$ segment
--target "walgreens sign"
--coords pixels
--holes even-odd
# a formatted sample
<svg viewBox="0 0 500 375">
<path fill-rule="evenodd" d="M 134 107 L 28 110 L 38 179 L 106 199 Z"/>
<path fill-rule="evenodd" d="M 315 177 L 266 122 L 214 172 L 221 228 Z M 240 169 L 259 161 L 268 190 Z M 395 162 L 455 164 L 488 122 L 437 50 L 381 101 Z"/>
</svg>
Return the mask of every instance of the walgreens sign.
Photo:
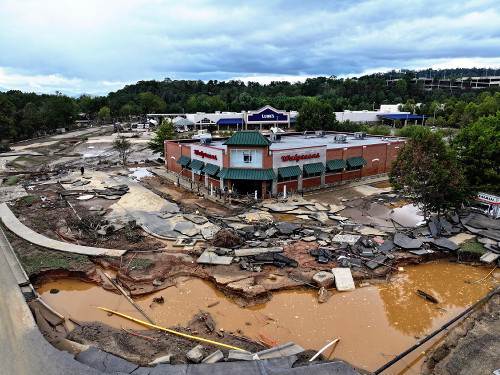
<svg viewBox="0 0 500 375">
<path fill-rule="evenodd" d="M 212 154 L 209 154 L 199 150 L 194 150 L 194 154 L 202 157 L 203 158 L 207 158 L 217 160 L 217 156 Z"/>
<path fill-rule="evenodd" d="M 321 154 L 317 153 L 315 154 L 311 154 L 297 155 L 299 154 L 293 155 L 286 155 L 281 157 L 282 161 L 285 162 L 290 161 L 294 161 L 298 162 L 300 160 L 308 159 L 319 158 Z"/>
</svg>

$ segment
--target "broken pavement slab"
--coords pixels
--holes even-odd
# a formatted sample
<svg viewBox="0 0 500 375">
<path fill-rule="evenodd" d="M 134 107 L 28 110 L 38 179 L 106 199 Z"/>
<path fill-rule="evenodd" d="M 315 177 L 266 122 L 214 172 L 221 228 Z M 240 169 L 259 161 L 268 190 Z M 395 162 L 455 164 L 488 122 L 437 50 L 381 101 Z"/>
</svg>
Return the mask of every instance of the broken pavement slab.
<svg viewBox="0 0 500 375">
<path fill-rule="evenodd" d="M 348 291 L 355 290 L 355 286 L 351 270 L 348 268 L 332 268 L 332 272 L 335 278 L 335 284 L 338 291 Z"/>
<path fill-rule="evenodd" d="M 395 245 L 400 247 L 404 249 L 417 249 L 421 247 L 423 243 L 420 239 L 413 239 L 401 233 L 397 233 L 394 237 L 393 241 Z"/>
<path fill-rule="evenodd" d="M 304 352 L 305 351 L 301 346 L 297 345 L 290 341 L 289 343 L 268 349 L 255 353 L 255 356 L 259 359 L 263 360 L 261 359 L 279 358 L 283 357 L 296 355 Z"/>
<path fill-rule="evenodd" d="M 494 262 L 500 258 L 500 254 L 497 254 L 491 251 L 488 252 L 484 254 L 480 257 L 480 261 L 485 263 L 490 264 Z"/>
<path fill-rule="evenodd" d="M 344 235 L 338 234 L 333 237 L 332 242 L 343 243 L 347 243 L 353 245 L 357 243 L 361 237 L 360 235 Z"/>
<path fill-rule="evenodd" d="M 284 251 L 283 247 L 273 247 L 271 248 L 255 248 L 235 249 L 234 251 L 234 255 L 237 256 L 249 256 L 256 255 L 264 253 L 273 252 L 280 253 Z"/>
<path fill-rule="evenodd" d="M 437 248 L 452 251 L 456 251 L 460 249 L 459 245 L 448 239 L 444 238 L 436 238 L 432 244 Z"/>
<path fill-rule="evenodd" d="M 227 256 L 220 256 L 215 253 L 208 250 L 205 250 L 200 256 L 196 262 L 199 264 L 223 265 L 229 265 L 232 263 L 233 257 Z"/>
</svg>

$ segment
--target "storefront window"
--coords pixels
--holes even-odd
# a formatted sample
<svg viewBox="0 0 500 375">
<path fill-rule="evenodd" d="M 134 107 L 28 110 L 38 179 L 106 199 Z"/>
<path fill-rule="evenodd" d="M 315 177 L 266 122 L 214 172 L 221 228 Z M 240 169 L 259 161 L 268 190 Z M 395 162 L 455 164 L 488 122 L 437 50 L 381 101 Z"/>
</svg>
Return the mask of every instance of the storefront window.
<svg viewBox="0 0 500 375">
<path fill-rule="evenodd" d="M 298 180 L 298 176 L 283 177 L 280 175 L 278 175 L 278 182 L 283 182 L 296 181 Z"/>
<path fill-rule="evenodd" d="M 303 176 L 304 178 L 308 178 L 317 177 L 321 176 L 321 172 L 310 173 L 310 174 L 304 171 Z"/>
<path fill-rule="evenodd" d="M 330 175 L 341 174 L 343 169 L 342 168 L 340 169 L 328 170 L 326 171 L 326 175 Z"/>
<path fill-rule="evenodd" d="M 347 172 L 353 171 L 357 171 L 361 170 L 362 166 L 361 165 L 357 166 L 350 166 L 348 165 L 346 169 Z"/>
</svg>

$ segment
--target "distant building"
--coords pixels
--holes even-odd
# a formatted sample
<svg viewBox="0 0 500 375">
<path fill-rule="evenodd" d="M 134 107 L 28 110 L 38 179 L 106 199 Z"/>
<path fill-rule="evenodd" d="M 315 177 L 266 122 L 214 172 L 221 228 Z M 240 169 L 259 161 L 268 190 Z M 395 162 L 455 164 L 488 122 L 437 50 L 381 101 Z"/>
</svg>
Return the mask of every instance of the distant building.
<svg viewBox="0 0 500 375">
<path fill-rule="evenodd" d="M 266 130 L 272 127 L 279 127 L 283 129 L 289 129 L 293 127 L 298 112 L 278 110 L 268 105 L 253 111 L 231 112 L 221 112 L 209 113 L 199 112 L 191 114 L 148 114 L 146 118 L 158 120 L 160 123 L 163 118 L 169 118 L 173 120 L 175 125 L 175 119 L 184 118 L 193 124 L 189 126 L 194 130 L 207 128 L 207 126 L 215 126 L 217 130 L 233 130 L 237 131 L 244 130 Z"/>
<path fill-rule="evenodd" d="M 337 121 L 342 123 L 348 121 L 360 124 L 378 125 L 387 124 L 392 125 L 395 120 L 399 120 L 404 121 L 405 125 L 411 122 L 417 123 L 418 122 L 422 123 L 425 121 L 425 117 L 411 114 L 410 112 L 403 112 L 398 109 L 401 104 L 395 104 L 391 105 L 381 105 L 379 110 L 370 111 L 366 110 L 358 111 L 354 111 L 346 110 L 342 112 L 335 112 Z"/>
<path fill-rule="evenodd" d="M 175 140 L 165 141 L 165 165 L 167 169 L 195 182 L 226 191 L 234 190 L 242 194 L 253 194 L 257 192 L 258 197 L 267 197 L 290 190 L 299 191 L 316 189 L 387 173 L 390 169 L 399 149 L 405 142 L 405 138 L 373 136 L 362 133 L 342 133 L 321 131 L 302 133 L 279 133 L 266 136 L 257 131 L 238 131 L 231 137 Z M 258 122 L 258 118 L 253 119 Z"/>
</svg>

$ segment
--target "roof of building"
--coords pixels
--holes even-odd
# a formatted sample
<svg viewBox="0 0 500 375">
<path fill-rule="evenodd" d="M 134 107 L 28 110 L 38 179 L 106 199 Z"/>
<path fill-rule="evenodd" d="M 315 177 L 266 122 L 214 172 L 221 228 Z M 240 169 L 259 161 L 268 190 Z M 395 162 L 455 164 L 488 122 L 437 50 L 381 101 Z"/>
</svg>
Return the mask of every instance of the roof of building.
<svg viewBox="0 0 500 375">
<path fill-rule="evenodd" d="M 189 169 L 190 168 L 193 170 L 200 171 L 202 170 L 204 166 L 204 162 L 201 161 L 196 159 L 193 159 L 189 165 Z"/>
<path fill-rule="evenodd" d="M 352 167 L 362 166 L 368 164 L 362 156 L 357 156 L 359 157 L 355 157 L 347 158 L 347 164 Z"/>
<path fill-rule="evenodd" d="M 329 170 L 335 170 L 347 168 L 347 166 L 344 160 L 342 159 L 337 159 L 333 160 L 330 160 L 326 162 L 326 165 Z"/>
<path fill-rule="evenodd" d="M 218 173 L 218 177 L 225 179 L 234 180 L 255 180 L 264 181 L 276 179 L 276 175 L 272 169 L 258 169 L 236 168 L 228 168 L 225 167 Z"/>
<path fill-rule="evenodd" d="M 202 172 L 207 173 L 210 175 L 215 176 L 219 171 L 219 166 L 210 163 L 206 163 L 205 167 L 203 168 Z"/>
<path fill-rule="evenodd" d="M 323 163 L 319 162 L 318 163 L 304 164 L 303 167 L 304 172 L 308 174 L 316 173 L 326 171 L 326 169 Z"/>
<path fill-rule="evenodd" d="M 291 177 L 295 177 L 301 175 L 302 175 L 302 171 L 298 165 L 296 165 L 294 166 L 284 167 L 278 168 L 278 174 L 283 178 Z"/>
<path fill-rule="evenodd" d="M 235 133 L 225 142 L 222 144 L 229 146 L 267 146 L 271 145 L 271 141 L 270 141 L 259 132 L 257 131 L 239 131 Z"/>
<path fill-rule="evenodd" d="M 189 157 L 182 155 L 176 162 L 184 167 L 188 165 L 190 163 L 191 159 Z"/>
<path fill-rule="evenodd" d="M 178 119 L 173 121 L 174 125 L 179 126 L 195 125 L 193 124 L 195 123 L 185 118 L 180 118 Z"/>
</svg>

